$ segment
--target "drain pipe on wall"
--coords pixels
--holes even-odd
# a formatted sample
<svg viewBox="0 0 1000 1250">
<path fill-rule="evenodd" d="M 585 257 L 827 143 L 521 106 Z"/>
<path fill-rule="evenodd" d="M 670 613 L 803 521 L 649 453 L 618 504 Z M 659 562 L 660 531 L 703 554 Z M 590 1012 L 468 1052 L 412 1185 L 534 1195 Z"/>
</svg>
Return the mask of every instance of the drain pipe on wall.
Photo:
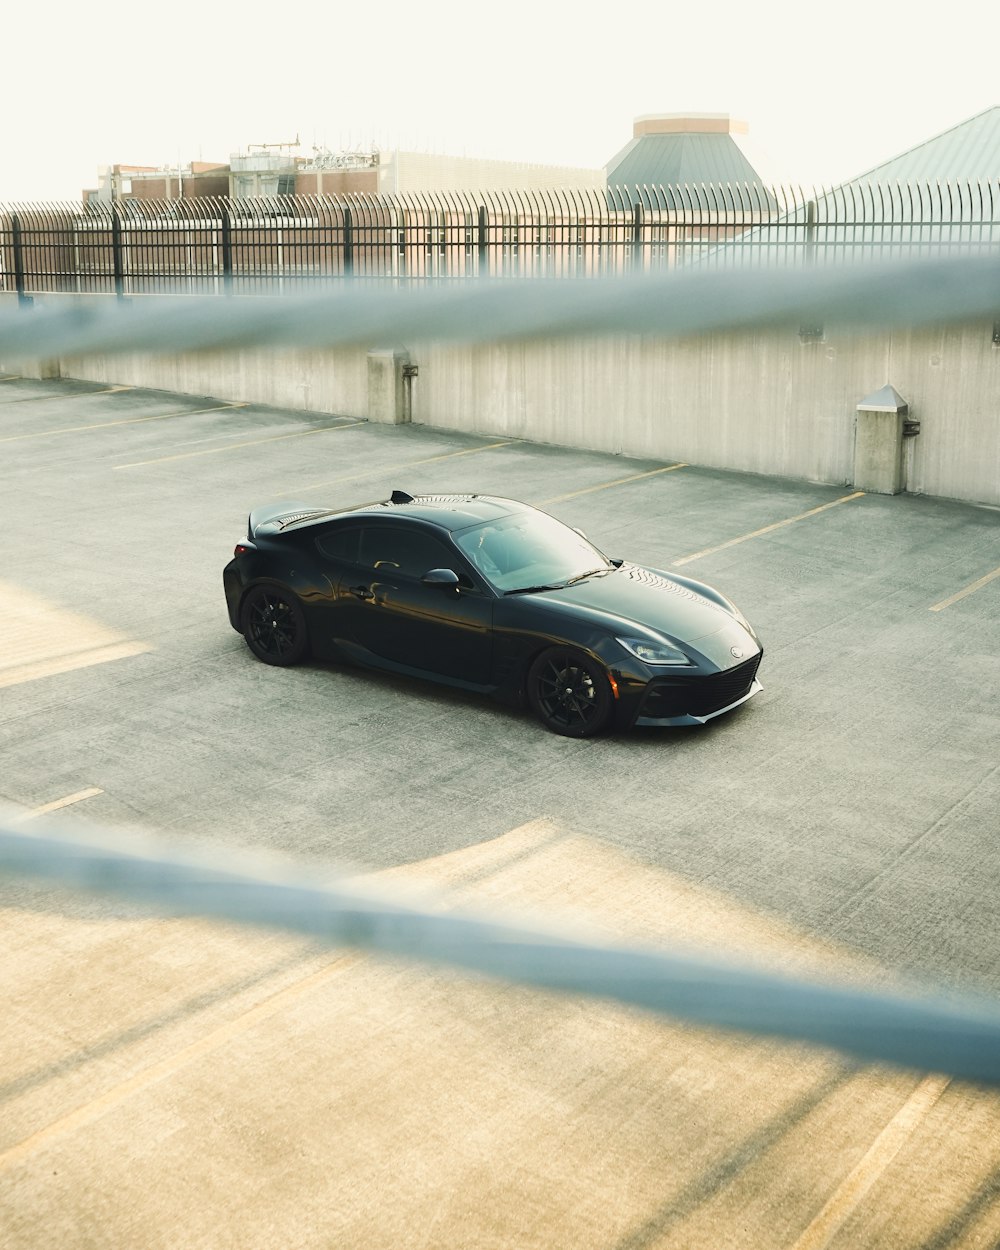
<svg viewBox="0 0 1000 1250">
<path fill-rule="evenodd" d="M 418 371 L 418 366 L 412 362 L 407 348 L 374 348 L 367 352 L 368 376 L 368 421 L 389 424 L 409 423 L 412 418 L 412 382 Z"/>
</svg>

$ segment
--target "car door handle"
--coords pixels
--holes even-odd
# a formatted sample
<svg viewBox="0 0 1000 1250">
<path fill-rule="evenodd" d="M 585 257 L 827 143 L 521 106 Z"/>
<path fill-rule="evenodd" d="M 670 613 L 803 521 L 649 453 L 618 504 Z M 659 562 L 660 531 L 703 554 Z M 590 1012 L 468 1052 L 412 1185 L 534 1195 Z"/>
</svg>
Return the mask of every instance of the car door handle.
<svg viewBox="0 0 1000 1250">
<path fill-rule="evenodd" d="M 349 588 L 349 593 L 362 600 L 374 600 L 375 596 L 373 591 L 369 587 L 361 585 Z"/>
</svg>

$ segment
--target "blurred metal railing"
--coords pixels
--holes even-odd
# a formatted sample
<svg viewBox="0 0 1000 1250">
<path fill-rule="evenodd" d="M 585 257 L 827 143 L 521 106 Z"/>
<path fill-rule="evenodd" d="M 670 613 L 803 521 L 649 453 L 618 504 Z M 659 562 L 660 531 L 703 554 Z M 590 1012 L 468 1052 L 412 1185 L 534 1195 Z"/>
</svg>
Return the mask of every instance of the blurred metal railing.
<svg viewBox="0 0 1000 1250">
<path fill-rule="evenodd" d="M 433 340 L 466 343 L 621 334 L 679 337 L 744 328 L 838 326 L 879 329 L 980 321 L 1000 327 L 1000 251 L 946 259 L 895 260 L 881 264 L 707 268 L 692 266 L 650 274 L 597 278 L 581 284 L 564 280 L 450 282 L 400 287 L 348 283 L 311 295 L 227 300 L 150 297 L 123 303 L 114 299 L 45 299 L 24 316 L 13 300 L 0 304 L 0 359 L 9 362 L 137 351 L 162 353 L 260 347 L 321 348 L 425 343 Z"/>
<path fill-rule="evenodd" d="M 15 292 L 23 299 L 42 292 L 140 294 L 272 294 L 304 290 L 347 278 L 398 285 L 474 277 L 590 277 L 653 272 L 698 262 L 716 267 L 785 265 L 839 260 L 948 255 L 988 250 L 1000 244 L 1000 182 L 912 184 L 858 182 L 827 190 L 745 184 L 476 193 L 448 192 L 380 196 L 363 194 L 252 199 L 121 200 L 83 204 L 29 204 L 0 207 L 0 291 Z"/>
<path fill-rule="evenodd" d="M 528 917 L 519 920 L 450 910 L 446 899 L 432 899 L 422 890 L 418 903 L 404 893 L 343 876 L 317 886 L 315 869 L 240 853 L 241 871 L 231 871 L 232 855 L 184 852 L 136 834 L 27 833 L 0 819 L 0 869 L 141 903 L 162 914 L 199 916 L 284 930 L 327 942 L 438 965 L 539 988 L 603 999 L 707 1026 L 832 1047 L 861 1059 L 933 1071 L 988 1084 L 1000 1084 L 1000 1011 L 992 1004 L 894 992 L 873 992 L 670 952 L 598 941 L 591 934 Z"/>
</svg>

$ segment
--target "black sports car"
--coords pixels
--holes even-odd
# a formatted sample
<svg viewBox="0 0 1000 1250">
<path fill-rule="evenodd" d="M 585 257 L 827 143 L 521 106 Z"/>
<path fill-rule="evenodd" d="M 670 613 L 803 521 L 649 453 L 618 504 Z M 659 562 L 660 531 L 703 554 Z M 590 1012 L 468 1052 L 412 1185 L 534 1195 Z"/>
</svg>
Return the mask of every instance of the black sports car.
<svg viewBox="0 0 1000 1250">
<path fill-rule="evenodd" d="M 247 532 L 223 574 L 230 621 L 259 660 L 288 666 L 308 655 L 343 660 L 529 703 L 549 730 L 584 738 L 611 726 L 700 724 L 743 703 L 760 689 L 756 676 L 762 652 L 754 630 L 730 601 L 705 583 L 605 557 L 582 533 L 523 503 L 490 495 L 410 495 L 396 490 L 390 500 L 346 510 L 328 510 L 288 501 L 253 510 Z"/>
</svg>

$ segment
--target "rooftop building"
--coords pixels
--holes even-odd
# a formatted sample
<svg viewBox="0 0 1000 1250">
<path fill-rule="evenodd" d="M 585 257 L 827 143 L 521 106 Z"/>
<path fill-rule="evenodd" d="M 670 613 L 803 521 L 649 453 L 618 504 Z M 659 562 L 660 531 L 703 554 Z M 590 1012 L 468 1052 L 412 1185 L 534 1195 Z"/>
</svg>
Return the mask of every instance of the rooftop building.
<svg viewBox="0 0 1000 1250">
<path fill-rule="evenodd" d="M 769 253 L 787 263 L 847 258 L 876 260 L 898 255 L 936 255 L 958 248 L 994 248 L 1000 239 L 1000 106 L 994 106 L 837 186 L 797 198 L 791 209 L 733 239 L 728 247 L 740 249 L 756 263 Z"/>
<path fill-rule="evenodd" d="M 107 202 L 122 199 L 137 199 L 163 201 L 225 195 L 229 194 L 229 166 L 225 164 L 198 161 L 187 164 L 160 167 L 118 164 L 98 167 L 98 187 L 82 191 L 84 202 L 93 201 Z"/>
<path fill-rule="evenodd" d="M 407 194 L 453 191 L 486 191 L 546 189 L 601 189 L 604 185 L 603 170 L 588 169 L 372 148 L 337 152 L 316 148 L 311 157 L 299 154 L 296 144 L 255 145 L 231 155 L 228 164 L 195 162 L 187 166 L 162 167 L 115 165 L 100 168 L 98 188 L 84 192 L 84 200 L 108 201 L 118 199 L 172 200 L 177 198 L 228 197 L 236 199 L 333 194 Z"/>
<path fill-rule="evenodd" d="M 942 182 L 995 181 L 1000 179 L 1000 106 L 994 106 L 954 126 L 873 168 L 852 181 L 883 182 Z"/>
<path fill-rule="evenodd" d="M 696 188 L 725 186 L 756 189 L 758 200 L 764 192 L 763 180 L 751 160 L 747 142 L 749 128 L 746 122 L 735 120 L 727 114 L 703 113 L 696 114 L 671 113 L 643 116 L 635 119 L 632 139 L 606 166 L 606 186 L 625 188 L 632 192 L 642 188 L 689 188 L 695 200 L 705 199 L 704 208 L 714 207 L 714 203 Z"/>
</svg>

